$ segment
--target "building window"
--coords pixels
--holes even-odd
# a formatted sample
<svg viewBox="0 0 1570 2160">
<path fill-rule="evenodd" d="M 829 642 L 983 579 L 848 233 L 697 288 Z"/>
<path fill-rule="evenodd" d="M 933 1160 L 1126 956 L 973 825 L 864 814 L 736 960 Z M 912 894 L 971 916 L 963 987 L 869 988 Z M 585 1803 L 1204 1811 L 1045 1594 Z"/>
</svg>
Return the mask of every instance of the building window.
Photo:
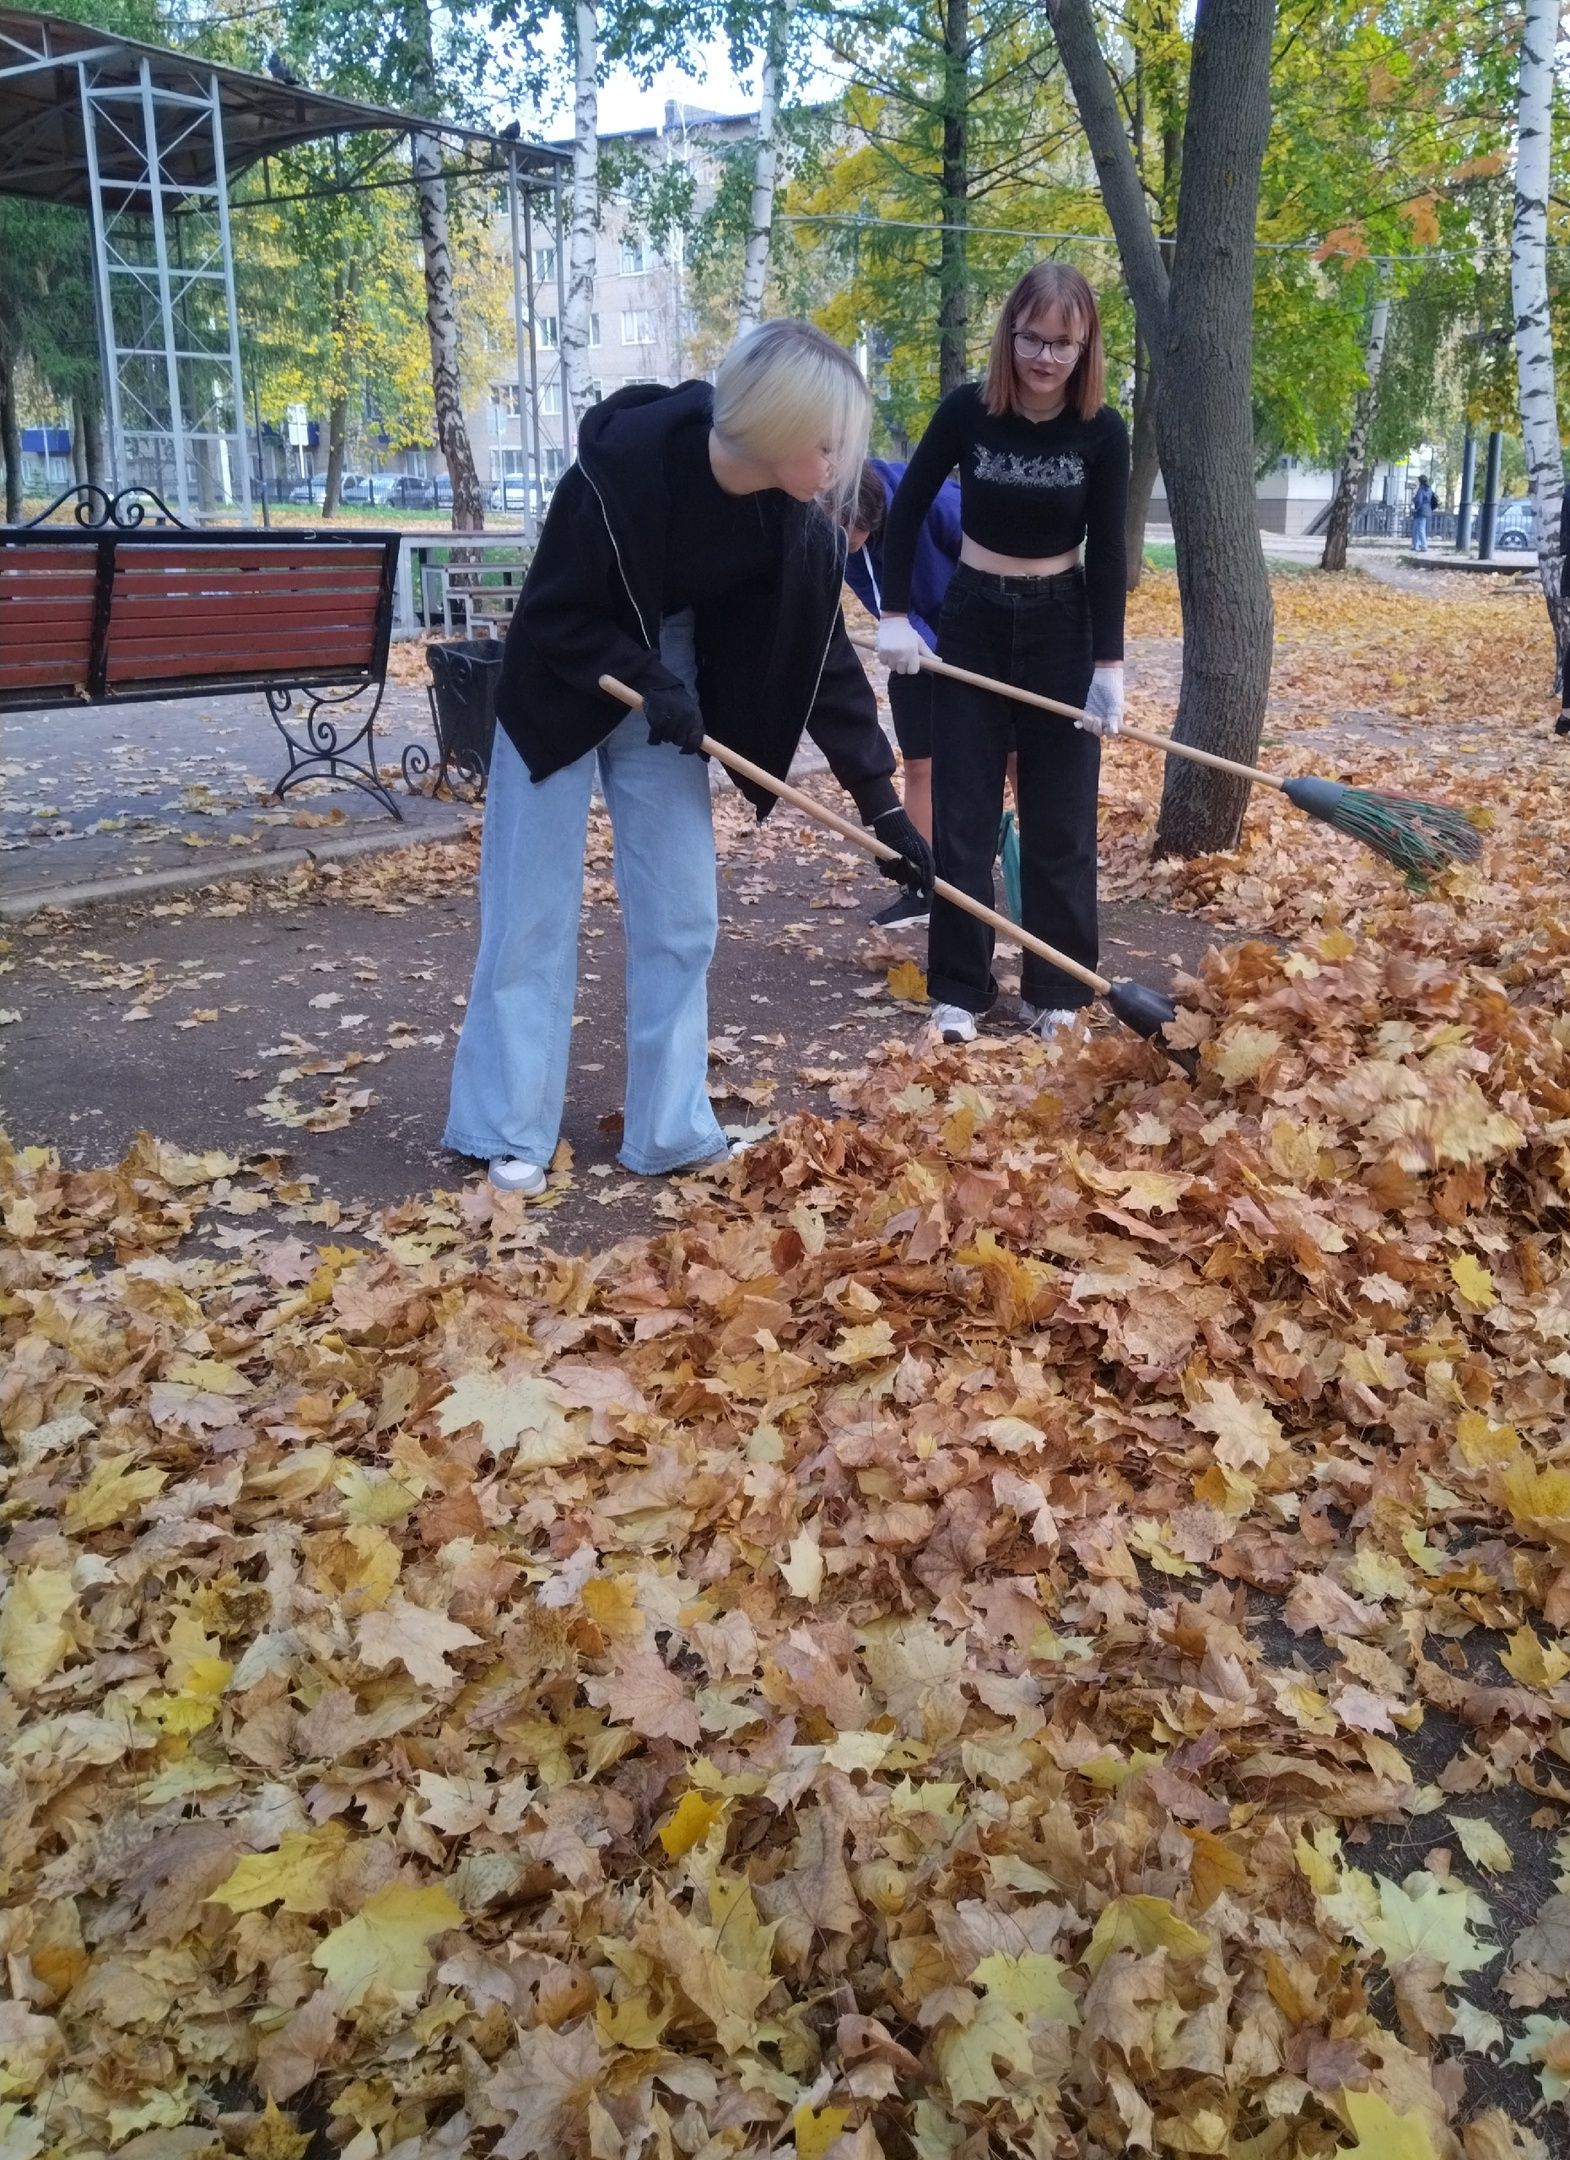
<svg viewBox="0 0 1570 2160">
<path fill-rule="evenodd" d="M 558 376 L 542 385 L 540 395 L 540 413 L 546 416 L 558 416 L 561 411 L 561 383 Z"/>
<path fill-rule="evenodd" d="M 499 453 L 502 468 L 499 473 L 495 471 L 493 453 L 493 478 L 522 476 L 525 471 L 525 452 L 520 449 L 508 449 Z"/>
<path fill-rule="evenodd" d="M 405 469 L 412 476 L 423 478 L 429 477 L 428 455 L 422 450 L 410 450 L 405 454 Z"/>
<path fill-rule="evenodd" d="M 562 449 L 558 446 L 547 445 L 542 447 L 543 475 L 544 481 L 548 484 L 553 483 L 561 477 L 564 465 L 564 457 Z"/>
<path fill-rule="evenodd" d="M 591 314 L 590 323 L 589 345 L 591 349 L 599 348 L 601 341 L 600 315 L 596 312 Z"/>
<path fill-rule="evenodd" d="M 515 383 L 498 383 L 491 386 L 491 398 L 500 418 L 517 419 L 519 411 L 519 386 Z"/>
<path fill-rule="evenodd" d="M 502 452 L 495 448 L 490 451 L 490 476 L 493 484 L 502 478 Z"/>
<path fill-rule="evenodd" d="M 622 310 L 621 321 L 621 340 L 624 345 L 646 345 L 654 343 L 654 320 L 651 310 Z"/>
<path fill-rule="evenodd" d="M 557 251 L 553 244 L 534 248 L 533 269 L 534 278 L 537 283 L 555 279 L 557 275 Z"/>
<path fill-rule="evenodd" d="M 559 343 L 559 327 L 558 318 L 554 315 L 540 317 L 537 324 L 538 340 L 542 350 L 556 350 Z"/>
<path fill-rule="evenodd" d="M 621 275 L 640 275 L 651 267 L 651 252 L 642 240 L 624 239 L 620 242 L 619 267 Z"/>
</svg>

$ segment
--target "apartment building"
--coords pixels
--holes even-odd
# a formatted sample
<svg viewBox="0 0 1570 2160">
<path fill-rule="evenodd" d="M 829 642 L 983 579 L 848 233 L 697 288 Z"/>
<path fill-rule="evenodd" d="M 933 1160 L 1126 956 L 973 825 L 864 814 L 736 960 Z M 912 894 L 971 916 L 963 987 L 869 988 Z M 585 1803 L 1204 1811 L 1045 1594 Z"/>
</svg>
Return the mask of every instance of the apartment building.
<svg viewBox="0 0 1570 2160">
<path fill-rule="evenodd" d="M 680 234 L 660 254 L 632 228 L 626 205 L 611 196 L 602 200 L 590 350 L 596 394 L 602 397 L 632 382 L 676 382 L 691 371 L 692 320 Z M 532 448 L 528 374 L 538 371 L 539 478 L 547 493 L 572 456 L 572 429 L 565 405 L 560 349 L 561 282 L 554 236 L 542 238 L 536 226 L 533 251 L 533 351 L 525 353 L 525 381 L 520 385 L 516 348 L 492 352 L 493 372 L 482 403 L 469 411 L 470 432 L 483 482 L 497 488 L 506 480 L 508 507 L 524 507 Z M 756 115 L 719 115 L 668 100 L 663 124 L 603 139 L 626 144 L 652 165 L 684 164 L 692 175 L 695 211 L 700 215 L 714 200 L 726 151 L 755 133 Z"/>
</svg>

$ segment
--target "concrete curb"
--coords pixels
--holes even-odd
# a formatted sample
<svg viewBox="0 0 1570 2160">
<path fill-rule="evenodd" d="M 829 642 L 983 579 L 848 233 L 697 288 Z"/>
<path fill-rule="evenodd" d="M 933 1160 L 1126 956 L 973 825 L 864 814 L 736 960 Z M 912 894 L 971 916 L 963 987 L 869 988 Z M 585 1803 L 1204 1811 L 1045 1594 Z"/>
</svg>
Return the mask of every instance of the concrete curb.
<svg viewBox="0 0 1570 2160">
<path fill-rule="evenodd" d="M 0 921 L 19 921 L 48 910 L 71 911 L 111 904 L 157 893 L 223 885 L 242 879 L 261 879 L 283 874 L 307 862 L 336 861 L 464 837 L 471 827 L 471 814 L 455 807 L 451 818 L 320 840 L 316 844 L 288 843 L 227 864 L 220 875 L 209 862 L 134 875 L 128 872 L 50 889 L 38 889 L 0 897 Z"/>
</svg>

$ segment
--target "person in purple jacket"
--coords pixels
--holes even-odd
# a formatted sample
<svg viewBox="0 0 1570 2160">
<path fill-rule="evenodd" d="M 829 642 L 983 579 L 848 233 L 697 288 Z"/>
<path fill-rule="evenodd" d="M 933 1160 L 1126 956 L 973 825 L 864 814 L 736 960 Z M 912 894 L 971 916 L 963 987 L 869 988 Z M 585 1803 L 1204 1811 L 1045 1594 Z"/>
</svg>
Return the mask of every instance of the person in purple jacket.
<svg viewBox="0 0 1570 2160">
<path fill-rule="evenodd" d="M 936 624 L 943 598 L 961 555 L 961 489 L 950 479 L 941 486 L 917 533 L 908 618 L 928 647 L 937 650 Z M 890 708 L 902 762 L 902 791 L 905 810 L 918 831 L 930 842 L 933 830 L 932 793 L 932 702 L 935 677 L 921 672 L 913 675 L 891 674 L 888 681 Z M 889 506 L 907 467 L 901 462 L 869 457 L 864 463 L 849 535 L 845 580 L 876 621 L 882 614 L 883 536 Z M 928 921 L 930 901 L 920 894 L 902 893 L 873 919 L 882 926 L 915 926 Z"/>
</svg>

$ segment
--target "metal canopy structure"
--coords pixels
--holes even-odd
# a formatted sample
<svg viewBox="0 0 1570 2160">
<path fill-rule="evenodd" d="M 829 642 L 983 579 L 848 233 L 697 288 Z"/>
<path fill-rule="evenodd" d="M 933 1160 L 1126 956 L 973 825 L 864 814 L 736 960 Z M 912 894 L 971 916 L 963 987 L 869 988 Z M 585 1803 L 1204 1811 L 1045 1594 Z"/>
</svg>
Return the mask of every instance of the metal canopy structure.
<svg viewBox="0 0 1570 2160">
<path fill-rule="evenodd" d="M 351 136 L 379 137 L 372 163 L 384 165 L 415 135 L 439 143 L 445 176 L 455 181 L 505 179 L 511 194 L 520 398 L 525 394 L 525 324 L 533 325 L 533 250 L 517 247 L 520 196 L 527 232 L 536 196 L 547 196 L 552 227 L 559 232 L 564 153 L 553 148 L 349 100 L 99 31 L 90 25 L 0 6 L 0 193 L 86 208 L 91 217 L 95 296 L 116 485 L 146 487 L 174 502 L 183 518 L 252 510 L 230 212 L 272 198 L 265 160 L 310 141 Z M 230 202 L 231 179 L 261 166 L 264 189 Z M 354 185 L 414 184 L 409 168 L 377 181 L 363 159 Z"/>
</svg>

